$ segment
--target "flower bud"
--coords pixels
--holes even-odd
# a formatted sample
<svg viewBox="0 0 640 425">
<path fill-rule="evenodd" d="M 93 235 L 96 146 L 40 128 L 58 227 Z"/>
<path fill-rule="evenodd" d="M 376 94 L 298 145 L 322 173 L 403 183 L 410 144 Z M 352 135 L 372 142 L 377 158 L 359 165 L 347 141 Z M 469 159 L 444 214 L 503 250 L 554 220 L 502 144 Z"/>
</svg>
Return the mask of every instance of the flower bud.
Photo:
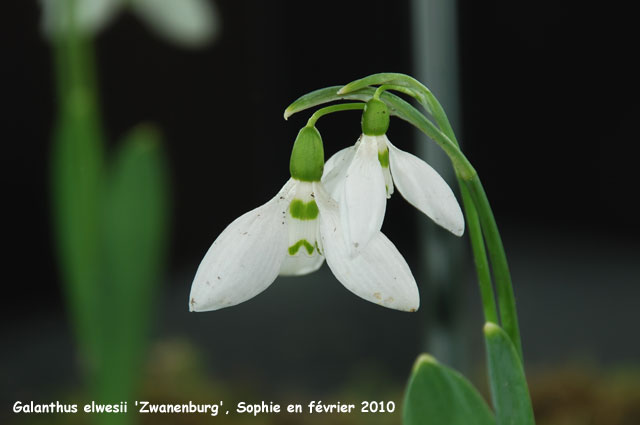
<svg viewBox="0 0 640 425">
<path fill-rule="evenodd" d="M 292 177 L 297 180 L 311 182 L 320 181 L 323 173 L 324 163 L 324 156 L 323 143 L 320 134 L 316 128 L 306 126 L 300 130 L 295 141 L 291 154 L 290 165 L 290 172 Z"/>
<path fill-rule="evenodd" d="M 387 105 L 382 101 L 378 99 L 371 99 L 366 104 L 362 117 L 362 130 L 365 135 L 372 136 L 377 136 L 384 135 L 387 131 L 389 124 L 389 113 Z"/>
</svg>

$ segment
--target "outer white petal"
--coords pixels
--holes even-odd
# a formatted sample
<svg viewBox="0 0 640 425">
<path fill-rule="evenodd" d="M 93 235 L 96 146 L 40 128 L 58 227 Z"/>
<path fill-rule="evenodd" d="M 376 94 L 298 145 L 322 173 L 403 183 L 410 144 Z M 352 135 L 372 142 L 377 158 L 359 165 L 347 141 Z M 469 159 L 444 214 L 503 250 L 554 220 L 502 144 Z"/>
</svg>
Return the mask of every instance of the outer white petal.
<svg viewBox="0 0 640 425">
<path fill-rule="evenodd" d="M 198 47 L 211 41 L 218 35 L 220 24 L 219 15 L 214 3 L 207 0 L 131 0 L 130 5 L 138 15 L 156 32 L 170 41 L 185 47 Z"/>
<path fill-rule="evenodd" d="M 419 307 L 419 292 L 414 278 L 406 262 L 391 241 L 380 232 L 375 233 L 368 245 L 357 256 L 353 257 L 348 254 L 343 238 L 339 210 L 338 206 L 321 187 L 316 187 L 315 192 L 320 214 L 320 231 L 327 263 L 338 280 L 349 290 L 355 294 L 367 300 L 385 307 L 406 311 L 416 311 Z"/>
<path fill-rule="evenodd" d="M 295 256 L 285 255 L 285 259 L 281 266 L 280 275 L 287 276 L 298 276 L 311 273 L 319 269 L 324 261 L 324 257 L 315 250 L 312 256 L 305 255 L 303 254 Z"/>
<path fill-rule="evenodd" d="M 105 27 L 113 18 L 123 5 L 123 0 L 76 0 L 74 4 L 74 23 L 77 27 L 80 33 L 93 35 Z M 67 0 L 40 0 L 43 9 L 42 26 L 44 32 L 46 36 L 50 37 L 55 33 L 65 31 L 69 29 L 69 17 L 67 13 Z"/>
<path fill-rule="evenodd" d="M 387 141 L 390 153 L 390 166 L 394 182 L 399 191 L 407 201 L 433 220 L 434 222 L 458 236 L 463 235 L 465 226 L 463 214 L 454 194 L 444 179 L 428 164 L 411 154 L 397 148 Z"/>
<path fill-rule="evenodd" d="M 352 161 L 355 154 L 356 148 L 352 146 L 339 151 L 329 158 L 324 167 L 322 182 L 325 188 L 334 199 L 340 199 L 339 191 L 343 189 L 343 185 L 347 172 L 348 168 Z"/>
<path fill-rule="evenodd" d="M 373 236 L 379 232 L 383 223 L 386 206 L 386 192 L 384 178 L 381 166 L 378 159 L 378 149 L 375 139 L 364 135 L 356 151 L 345 178 L 342 196 L 338 199 L 341 203 L 341 218 L 350 254 L 354 255 L 366 246 Z"/>
<path fill-rule="evenodd" d="M 288 193 L 293 183 L 291 179 L 276 197 L 260 207 L 246 213 L 230 224 L 218 237 L 207 252 L 198 269 L 192 285 L 189 303 L 190 311 L 208 311 L 236 305 L 253 297 L 263 291 L 276 279 L 286 254 L 288 233 L 285 213 L 288 205 Z"/>
</svg>

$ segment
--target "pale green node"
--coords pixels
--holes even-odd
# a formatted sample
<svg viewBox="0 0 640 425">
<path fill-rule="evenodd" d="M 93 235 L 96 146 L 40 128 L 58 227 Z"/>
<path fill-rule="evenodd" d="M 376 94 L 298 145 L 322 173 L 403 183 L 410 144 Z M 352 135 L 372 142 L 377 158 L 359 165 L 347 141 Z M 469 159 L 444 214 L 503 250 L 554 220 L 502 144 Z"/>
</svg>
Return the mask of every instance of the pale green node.
<svg viewBox="0 0 640 425">
<path fill-rule="evenodd" d="M 309 243 L 306 239 L 301 239 L 293 245 L 288 248 L 288 251 L 290 255 L 294 256 L 303 245 L 305 249 L 306 249 L 309 255 L 312 255 L 314 251 L 314 246 Z"/>
<path fill-rule="evenodd" d="M 303 201 L 298 199 L 294 199 L 290 205 L 290 211 L 291 217 L 296 219 L 303 220 L 313 220 L 317 218 L 319 211 L 315 200 L 312 200 L 306 203 Z"/>
</svg>

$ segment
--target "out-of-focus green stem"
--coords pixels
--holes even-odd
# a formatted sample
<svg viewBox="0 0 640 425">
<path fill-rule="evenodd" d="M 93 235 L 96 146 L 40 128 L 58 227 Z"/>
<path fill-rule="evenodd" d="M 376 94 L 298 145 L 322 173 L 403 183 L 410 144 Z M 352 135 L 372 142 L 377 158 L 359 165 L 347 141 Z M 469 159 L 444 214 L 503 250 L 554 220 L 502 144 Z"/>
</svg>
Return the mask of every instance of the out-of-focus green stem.
<svg viewBox="0 0 640 425">
<path fill-rule="evenodd" d="M 104 168 L 104 157 L 102 135 L 96 98 L 92 46 L 90 39 L 78 33 L 73 22 L 73 1 L 67 0 L 56 11 L 67 15 L 68 27 L 66 31 L 55 31 L 53 35 L 54 47 L 55 77 L 58 105 L 52 152 L 52 197 L 62 275 L 72 320 L 80 348 L 89 368 L 89 376 L 93 378 L 93 372 L 99 367 L 101 338 L 96 311 L 101 301 L 97 290 L 102 274 L 100 268 L 99 220 Z"/>
</svg>

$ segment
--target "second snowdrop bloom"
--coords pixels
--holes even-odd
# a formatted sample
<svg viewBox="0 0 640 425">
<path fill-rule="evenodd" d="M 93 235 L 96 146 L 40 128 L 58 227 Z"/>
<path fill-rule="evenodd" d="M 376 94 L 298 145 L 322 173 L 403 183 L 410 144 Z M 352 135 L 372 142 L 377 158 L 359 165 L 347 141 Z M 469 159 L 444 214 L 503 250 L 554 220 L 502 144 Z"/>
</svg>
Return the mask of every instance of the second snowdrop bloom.
<svg viewBox="0 0 640 425">
<path fill-rule="evenodd" d="M 363 114 L 362 123 L 363 133 L 355 145 L 339 151 L 327 161 L 322 181 L 333 197 L 341 203 L 341 221 L 348 230 L 346 237 L 351 255 L 355 255 L 368 244 L 375 233 L 380 230 L 386 210 L 386 199 L 392 195 L 395 186 L 407 201 L 433 220 L 434 222 L 458 236 L 464 233 L 464 217 L 454 194 L 443 178 L 428 164 L 415 156 L 393 146 L 386 135 L 389 123 L 388 107 L 383 102 L 374 98 L 368 102 Z"/>
<path fill-rule="evenodd" d="M 190 311 L 208 311 L 236 305 L 253 297 L 263 291 L 280 275 L 303 275 L 317 270 L 325 259 L 338 280 L 350 291 L 367 300 L 390 308 L 407 311 L 416 311 L 419 305 L 418 289 L 407 263 L 395 247 L 379 230 L 374 233 L 368 246 L 354 257 L 349 254 L 339 207 L 324 188 L 321 180 L 324 158 L 321 136 L 314 127 L 305 127 L 299 133 L 292 152 L 290 170 L 292 176 L 275 197 L 263 205 L 243 215 L 230 224 L 215 241 L 207 252 L 198 269 L 192 285 L 189 303 Z"/>
<path fill-rule="evenodd" d="M 93 35 L 97 33 L 107 26 L 121 10 L 128 8 L 133 12 L 155 32 L 169 41 L 183 47 L 194 48 L 203 46 L 216 38 L 220 28 L 219 15 L 213 2 L 205 0 L 53 0 L 40 0 L 43 10 L 42 26 L 46 35 L 51 37 L 69 30 L 71 26 L 70 18 L 76 30 L 82 34 Z"/>
</svg>

